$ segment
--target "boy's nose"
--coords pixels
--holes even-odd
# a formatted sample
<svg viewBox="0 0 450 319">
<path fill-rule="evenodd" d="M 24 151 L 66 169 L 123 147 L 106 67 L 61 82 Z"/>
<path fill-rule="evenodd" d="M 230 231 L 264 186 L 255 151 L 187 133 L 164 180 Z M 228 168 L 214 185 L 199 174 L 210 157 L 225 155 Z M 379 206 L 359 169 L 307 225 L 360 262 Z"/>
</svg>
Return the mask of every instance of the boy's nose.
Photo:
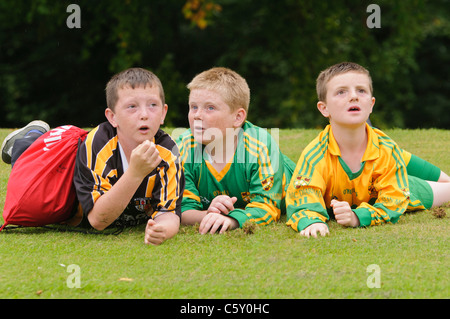
<svg viewBox="0 0 450 319">
<path fill-rule="evenodd" d="M 202 118 L 202 112 L 200 108 L 196 110 L 194 114 L 194 119 L 199 120 L 203 119 Z"/>
<path fill-rule="evenodd" d="M 353 100 L 358 100 L 358 96 L 356 90 L 351 90 L 350 93 L 350 98 L 351 102 Z"/>
<path fill-rule="evenodd" d="M 140 118 L 143 120 L 149 119 L 147 118 L 149 117 L 148 112 L 149 112 L 147 108 L 145 107 L 141 107 L 140 110 Z"/>
</svg>

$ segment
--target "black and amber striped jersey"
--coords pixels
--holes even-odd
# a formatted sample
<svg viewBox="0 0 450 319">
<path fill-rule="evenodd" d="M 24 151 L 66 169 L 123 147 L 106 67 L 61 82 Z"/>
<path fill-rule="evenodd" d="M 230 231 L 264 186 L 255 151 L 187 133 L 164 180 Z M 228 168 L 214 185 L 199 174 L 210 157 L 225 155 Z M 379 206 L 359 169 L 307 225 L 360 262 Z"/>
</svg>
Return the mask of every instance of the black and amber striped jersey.
<svg viewBox="0 0 450 319">
<path fill-rule="evenodd" d="M 281 212 L 280 208 L 284 199 L 284 188 L 288 183 L 296 164 L 281 153 L 277 143 L 267 131 L 246 121 L 240 131 L 238 137 L 238 143 L 234 155 L 221 172 L 217 172 L 210 162 L 204 146 L 196 142 L 190 129 L 181 135 L 177 140 L 179 146 L 186 179 L 186 186 L 182 203 L 182 211 L 191 210 L 206 210 L 214 198 L 219 195 L 227 195 L 231 197 L 237 197 L 237 201 L 234 205 L 235 209 L 227 215 L 236 219 L 241 228 L 245 221 L 250 220 L 261 225 L 266 225 L 278 220 Z"/>
<path fill-rule="evenodd" d="M 127 207 L 121 215 L 110 227 L 127 227 L 144 223 L 150 218 L 154 218 L 158 213 L 169 212 L 181 215 L 181 203 L 184 186 L 184 177 L 182 168 L 179 162 L 179 154 L 177 145 L 170 136 L 160 129 L 155 135 L 153 140 L 162 159 L 161 163 L 141 183 Z M 104 122 L 90 132 L 83 143 L 79 147 L 77 154 L 74 181 L 78 199 L 83 213 L 83 225 L 87 220 L 87 215 L 92 209 L 96 200 L 110 189 L 124 173 L 124 168 L 116 129 L 108 122 Z"/>
</svg>

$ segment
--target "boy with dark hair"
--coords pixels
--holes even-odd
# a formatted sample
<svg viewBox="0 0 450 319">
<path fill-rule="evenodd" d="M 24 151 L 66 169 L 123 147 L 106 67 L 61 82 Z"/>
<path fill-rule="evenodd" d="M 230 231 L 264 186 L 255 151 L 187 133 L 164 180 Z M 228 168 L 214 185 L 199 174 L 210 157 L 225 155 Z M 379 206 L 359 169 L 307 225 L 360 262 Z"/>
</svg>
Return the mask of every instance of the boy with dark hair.
<svg viewBox="0 0 450 319">
<path fill-rule="evenodd" d="M 329 233 L 326 223 L 333 216 L 340 225 L 353 227 L 378 225 L 384 223 L 396 223 L 405 211 L 426 209 L 441 205 L 450 200 L 450 186 L 447 175 L 428 163 L 401 150 L 394 141 L 378 129 L 370 127 L 366 122 L 375 103 L 370 75 L 366 69 L 357 64 L 348 62 L 335 65 L 320 73 L 317 82 L 318 102 L 317 106 L 322 115 L 328 118 L 330 123 L 303 151 L 297 164 L 287 192 L 287 224 L 302 235 L 317 237 L 317 233 L 323 236 Z M 408 175 L 407 162 L 413 167 L 422 164 L 432 169 L 426 174 L 436 181 L 427 181 L 419 177 Z"/>
<path fill-rule="evenodd" d="M 139 68 L 131 68 L 114 75 L 108 83 L 106 89 L 107 108 L 104 113 L 108 121 L 101 124 L 88 133 L 86 138 L 79 148 L 76 157 L 75 173 L 73 180 L 80 206 L 77 214 L 70 223 L 102 230 L 109 227 L 126 227 L 147 223 L 144 243 L 157 245 L 174 236 L 179 229 L 181 211 L 180 207 L 184 185 L 184 178 L 177 146 L 170 136 L 160 129 L 166 115 L 168 107 L 164 100 L 164 92 L 160 80 L 150 71 Z M 25 149 L 21 148 L 19 153 L 15 151 L 16 145 L 20 145 L 24 139 L 36 139 L 48 130 L 48 124 L 37 127 L 33 124 L 10 134 L 5 140 L 2 147 L 2 159 L 6 162 L 14 161 Z"/>
</svg>

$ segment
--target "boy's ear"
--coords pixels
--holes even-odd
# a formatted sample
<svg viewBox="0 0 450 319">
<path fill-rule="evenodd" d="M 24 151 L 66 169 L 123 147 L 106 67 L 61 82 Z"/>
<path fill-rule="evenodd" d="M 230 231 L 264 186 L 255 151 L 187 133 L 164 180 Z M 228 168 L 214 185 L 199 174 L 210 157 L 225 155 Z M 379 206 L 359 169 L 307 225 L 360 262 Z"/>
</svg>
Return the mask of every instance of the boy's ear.
<svg viewBox="0 0 450 319">
<path fill-rule="evenodd" d="M 329 113 L 325 102 L 321 101 L 320 101 L 317 103 L 317 107 L 318 109 L 324 117 L 329 118 L 330 114 Z"/>
<path fill-rule="evenodd" d="M 168 109 L 168 105 L 166 104 L 164 104 L 162 112 L 162 116 L 161 118 L 160 125 L 163 125 L 164 123 L 165 118 L 167 114 Z"/>
<path fill-rule="evenodd" d="M 241 127 L 243 124 L 245 122 L 247 113 L 246 112 L 243 108 L 239 108 L 241 109 L 238 109 L 235 115 L 235 127 Z"/>
<path fill-rule="evenodd" d="M 117 124 L 115 120 L 115 115 L 113 111 L 109 108 L 106 108 L 105 111 L 105 115 L 108 121 L 112 126 L 116 128 L 117 126 Z"/>
<path fill-rule="evenodd" d="M 374 105 L 375 105 L 375 97 L 372 97 L 372 104 L 371 108 L 370 113 L 372 113 Z"/>
</svg>

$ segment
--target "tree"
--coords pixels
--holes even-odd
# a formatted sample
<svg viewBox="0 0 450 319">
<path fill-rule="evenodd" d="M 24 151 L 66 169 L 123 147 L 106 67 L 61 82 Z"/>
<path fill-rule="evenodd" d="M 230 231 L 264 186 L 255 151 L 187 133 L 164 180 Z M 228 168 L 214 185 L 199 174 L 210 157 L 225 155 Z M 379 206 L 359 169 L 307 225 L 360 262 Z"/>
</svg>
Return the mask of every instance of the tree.
<svg viewBox="0 0 450 319">
<path fill-rule="evenodd" d="M 5 115 L 0 118 L 0 127 L 16 127 L 36 118 L 45 120 L 53 126 L 67 123 L 85 127 L 104 121 L 103 111 L 105 107 L 104 86 L 113 74 L 131 66 L 145 67 L 155 72 L 163 82 L 169 109 L 166 124 L 187 127 L 187 107 L 188 91 L 185 86 L 196 74 L 213 66 L 231 67 L 245 77 L 251 89 L 250 120 L 264 127 L 315 127 L 327 124 L 316 110 L 315 80 L 319 72 L 332 64 L 347 60 L 356 62 L 371 70 L 377 102 L 371 119 L 374 125 L 381 127 L 450 127 L 448 112 L 448 53 L 450 14 L 447 0 L 427 0 L 379 1 L 381 28 L 372 28 L 367 23 L 369 1 L 351 0 L 322 1 L 304 0 L 143 0 L 75 1 L 20 0 L 0 2 L 0 112 Z M 66 8 L 73 2 L 79 5 L 81 12 L 81 28 L 70 28 L 65 24 L 69 14 Z"/>
</svg>

